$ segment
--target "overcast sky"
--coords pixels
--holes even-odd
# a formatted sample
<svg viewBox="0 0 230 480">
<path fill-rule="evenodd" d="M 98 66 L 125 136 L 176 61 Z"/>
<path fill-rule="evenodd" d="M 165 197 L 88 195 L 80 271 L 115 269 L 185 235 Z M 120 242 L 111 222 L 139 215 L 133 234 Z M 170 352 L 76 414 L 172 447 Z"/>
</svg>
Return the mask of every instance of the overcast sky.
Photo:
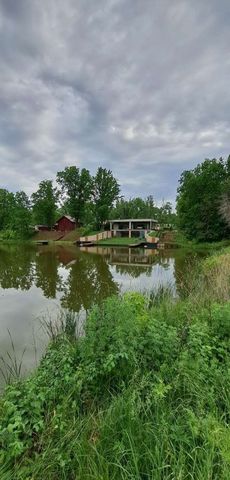
<svg viewBox="0 0 230 480">
<path fill-rule="evenodd" d="M 230 151 L 230 0 L 0 0 L 0 186 L 14 191 L 23 189 L 30 194 L 42 179 L 54 179 L 56 172 L 69 164 L 88 168 L 93 174 L 99 165 L 110 168 L 119 180 L 124 194 L 128 196 L 145 196 L 151 193 L 157 201 L 175 199 L 178 178 L 182 170 L 191 168 L 205 157 L 226 156 Z"/>
</svg>

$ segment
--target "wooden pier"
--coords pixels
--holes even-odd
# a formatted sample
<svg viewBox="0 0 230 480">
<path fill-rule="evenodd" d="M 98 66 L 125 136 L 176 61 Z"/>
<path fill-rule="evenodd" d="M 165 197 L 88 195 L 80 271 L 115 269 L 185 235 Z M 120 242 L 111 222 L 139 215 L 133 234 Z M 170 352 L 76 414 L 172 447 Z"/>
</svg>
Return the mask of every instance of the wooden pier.
<svg viewBox="0 0 230 480">
<path fill-rule="evenodd" d="M 139 241 L 141 242 L 130 244 L 128 244 L 128 248 L 135 248 L 144 247 L 146 245 L 146 241 Z"/>
</svg>

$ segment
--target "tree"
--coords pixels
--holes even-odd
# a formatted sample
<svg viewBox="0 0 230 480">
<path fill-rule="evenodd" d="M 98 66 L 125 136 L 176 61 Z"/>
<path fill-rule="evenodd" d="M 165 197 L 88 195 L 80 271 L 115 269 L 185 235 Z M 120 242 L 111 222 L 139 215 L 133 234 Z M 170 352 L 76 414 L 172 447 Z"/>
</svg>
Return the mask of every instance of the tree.
<svg viewBox="0 0 230 480">
<path fill-rule="evenodd" d="M 12 219 L 12 213 L 14 205 L 15 200 L 14 198 L 14 194 L 5 189 L 0 189 L 0 230 L 4 230 L 5 229 L 10 228 L 10 224 Z"/>
<path fill-rule="evenodd" d="M 53 187 L 52 180 L 45 180 L 40 182 L 38 190 L 32 194 L 32 200 L 34 217 L 36 224 L 43 224 L 52 227 L 55 222 L 55 216 L 56 212 L 58 195 L 57 193 L 57 189 Z"/>
<path fill-rule="evenodd" d="M 145 201 L 146 205 L 146 210 L 147 208 L 146 215 L 147 213 L 146 217 L 149 218 L 153 218 L 158 217 L 158 210 L 157 206 L 156 206 L 152 195 L 149 195 L 146 199 Z M 158 221 L 158 218 L 157 219 Z"/>
<path fill-rule="evenodd" d="M 30 204 L 28 196 L 22 191 L 20 191 L 15 193 L 14 200 L 14 207 L 12 210 L 12 217 L 10 227 L 11 225 L 12 230 L 16 232 L 19 238 L 26 238 L 29 236 L 31 220 L 31 215 Z"/>
<path fill-rule="evenodd" d="M 93 180 L 93 196 L 96 224 L 99 228 L 104 221 L 108 220 L 111 209 L 115 201 L 118 197 L 120 192 L 120 187 L 117 180 L 113 175 L 111 171 L 101 167 L 99 167 Z"/>
<path fill-rule="evenodd" d="M 85 208 L 91 197 L 92 191 L 92 179 L 90 174 L 88 170 L 84 168 L 81 170 L 75 166 L 65 167 L 65 170 L 57 173 L 57 181 L 61 188 L 61 192 L 63 200 L 65 201 L 65 205 L 68 210 L 68 213 L 74 218 L 77 223 L 83 221 L 85 212 Z"/>
<path fill-rule="evenodd" d="M 111 218 L 119 218 L 123 219 L 128 218 L 149 218 L 158 219 L 158 215 L 159 211 L 158 207 L 156 207 L 152 196 L 150 196 L 145 199 L 139 198 L 141 197 L 132 198 L 128 200 L 121 198 L 116 202 L 116 206 L 112 209 L 111 214 Z"/>
<path fill-rule="evenodd" d="M 224 185 L 223 190 L 223 192 L 221 196 L 220 201 L 219 211 L 221 216 L 229 228 L 230 226 L 230 179 L 228 179 Z"/>
<path fill-rule="evenodd" d="M 122 197 L 118 199 L 115 205 L 112 209 L 110 213 L 110 217 L 111 219 L 115 219 L 119 218 L 121 219 L 130 218 L 130 201 L 126 200 Z"/>
<path fill-rule="evenodd" d="M 229 177 L 228 164 L 224 162 L 222 158 L 210 160 L 206 159 L 203 163 L 198 164 L 196 168 L 190 171 L 184 171 L 181 176 L 178 190 L 177 203 L 178 225 L 189 239 L 195 238 L 199 241 L 214 241 L 224 238 L 227 232 L 227 227 L 219 212 L 219 206 L 224 184 Z"/>
<path fill-rule="evenodd" d="M 164 224 L 175 224 L 176 222 L 176 215 L 173 211 L 173 208 L 171 202 L 164 202 L 163 200 L 161 207 L 159 207 L 158 218 L 159 223 Z"/>
</svg>

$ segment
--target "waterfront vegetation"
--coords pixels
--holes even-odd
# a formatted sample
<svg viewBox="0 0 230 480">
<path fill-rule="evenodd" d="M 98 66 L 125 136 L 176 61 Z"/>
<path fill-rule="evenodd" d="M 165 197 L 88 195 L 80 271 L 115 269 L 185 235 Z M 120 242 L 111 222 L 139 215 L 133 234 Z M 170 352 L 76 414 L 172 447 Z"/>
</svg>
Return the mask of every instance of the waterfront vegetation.
<svg viewBox="0 0 230 480">
<path fill-rule="evenodd" d="M 7 387 L 0 401 L 0 480 L 57 480 L 93 479 L 110 480 L 130 479 L 172 480 L 229 480 L 230 458 L 230 434 L 229 430 L 230 392 L 230 249 L 208 257 L 184 278 L 184 295 L 180 300 L 173 297 L 168 289 L 145 295 L 129 292 L 122 296 L 111 296 L 102 305 L 93 307 L 87 318 L 84 337 L 75 336 L 76 318 L 73 313 L 67 313 L 55 326 L 46 321 L 45 325 L 50 335 L 50 344 L 37 370 L 27 379 L 17 381 Z"/>
<path fill-rule="evenodd" d="M 225 248 L 229 246 L 230 244 L 230 239 L 228 238 L 219 241 L 205 242 L 200 242 L 195 239 L 191 240 L 190 240 L 185 236 L 183 232 L 179 230 L 174 230 L 176 231 L 172 231 L 172 239 L 171 244 L 173 249 L 173 245 L 177 248 L 189 249 L 190 251 L 194 250 L 197 251 L 200 249 L 204 251 L 205 250 L 211 251 L 215 252 L 216 250 Z"/>
</svg>

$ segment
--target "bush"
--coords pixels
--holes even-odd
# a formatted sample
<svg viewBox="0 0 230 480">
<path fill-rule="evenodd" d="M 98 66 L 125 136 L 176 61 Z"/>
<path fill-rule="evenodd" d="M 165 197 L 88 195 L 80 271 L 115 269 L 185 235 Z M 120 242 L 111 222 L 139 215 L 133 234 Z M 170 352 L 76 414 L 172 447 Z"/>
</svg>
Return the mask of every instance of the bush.
<svg viewBox="0 0 230 480">
<path fill-rule="evenodd" d="M 89 315 L 86 324 L 85 337 L 76 339 L 72 331 L 58 333 L 51 343 L 38 369 L 31 378 L 8 387 L 0 402 L 0 456 L 2 463 L 1 480 L 44 479 L 44 472 L 47 480 L 84 478 L 107 479 L 190 479 L 198 480 L 209 479 L 228 480 L 230 458 L 228 448 L 230 437 L 228 428 L 230 400 L 229 354 L 230 340 L 229 320 L 230 316 L 230 303 L 209 305 L 191 309 L 191 299 L 166 305 L 148 298 L 136 293 L 128 293 L 121 297 L 108 298 L 101 307 L 95 306 Z"/>
<path fill-rule="evenodd" d="M 147 234 L 149 235 L 147 236 L 154 237 L 162 237 L 163 233 L 162 231 L 158 230 L 153 230 Z"/>
<path fill-rule="evenodd" d="M 16 232 L 12 230 L 8 230 L 10 229 L 2 231 L 0 233 L 0 241 L 5 240 L 16 240 L 18 237 Z"/>
</svg>

